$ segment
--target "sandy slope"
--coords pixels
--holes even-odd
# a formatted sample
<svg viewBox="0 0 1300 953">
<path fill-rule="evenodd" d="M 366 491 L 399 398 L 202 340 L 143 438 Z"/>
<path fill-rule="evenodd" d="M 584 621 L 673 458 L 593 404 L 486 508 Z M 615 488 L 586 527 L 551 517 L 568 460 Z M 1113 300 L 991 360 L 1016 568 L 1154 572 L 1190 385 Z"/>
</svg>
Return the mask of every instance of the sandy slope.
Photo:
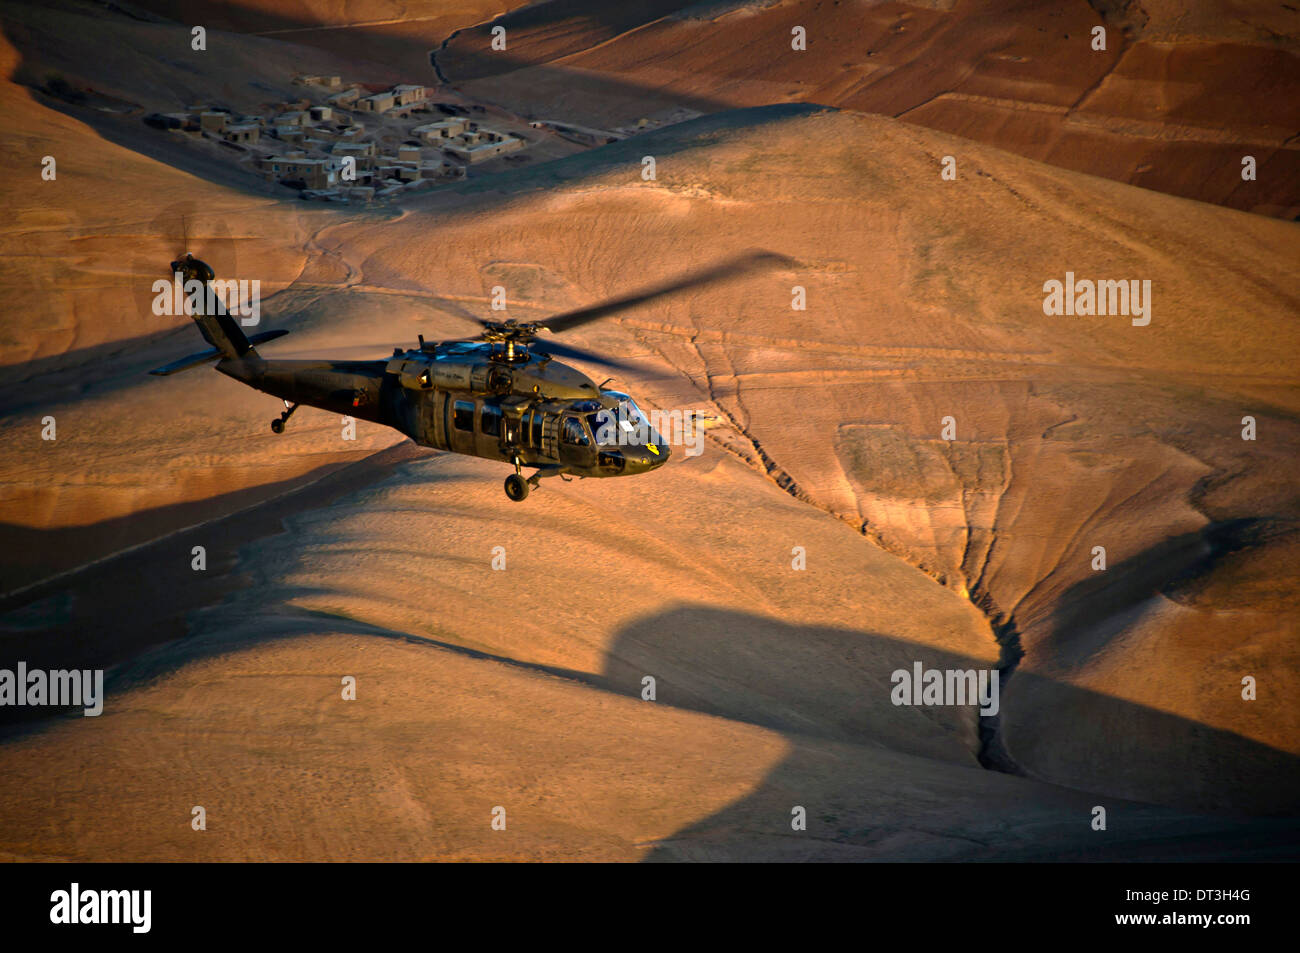
<svg viewBox="0 0 1300 953">
<path fill-rule="evenodd" d="M 547 487 L 547 504 L 524 529 L 483 463 L 438 456 L 405 464 L 385 482 L 289 524 L 287 532 L 243 554 L 248 587 L 192 619 L 192 637 L 135 664 L 101 719 L 58 722 L 5 745 L 1 845 L 11 857 L 153 859 L 978 859 L 1139 851 L 1140 856 L 1195 856 L 1196 847 L 1162 845 L 1171 835 L 1206 838 L 1218 856 L 1292 849 L 1283 827 L 1269 844 L 1263 828 L 1103 799 L 1119 832 L 1112 840 L 1088 830 L 1094 797 L 982 770 L 972 763 L 973 728 L 966 712 L 895 708 L 887 703 L 887 671 L 916 657 L 934 665 L 989 663 L 979 615 L 952 594 L 720 454 L 670 468 L 655 482 Z M 793 573 L 781 548 L 791 538 L 809 547 L 809 571 Z M 788 820 L 796 805 L 808 811 L 808 831 L 791 832 Z M 207 809 L 207 832 L 187 827 L 194 804 Z M 645 673 L 657 677 L 657 702 L 639 698 Z M 357 701 L 340 699 L 342 676 L 357 678 Z M 490 569 L 492 546 L 506 546 L 507 569 Z M 491 830 L 492 809 L 506 808 L 506 831 Z M 77 792 L 51 801 L 49 790 Z"/>
<path fill-rule="evenodd" d="M 8 312 L 0 338 L 0 380 L 11 383 L 26 371 L 13 365 L 55 358 L 34 367 L 70 366 L 105 343 L 158 334 L 176 326 L 172 318 L 151 313 L 149 287 L 185 243 L 181 212 L 188 212 L 189 243 L 229 274 L 241 256 L 247 266 L 255 262 L 268 295 L 301 271 L 306 256 L 293 246 L 304 239 L 294 207 L 264 216 L 276 203 L 263 197 L 232 192 L 98 137 L 86 124 L 50 107 L 54 104 L 12 81 L 0 84 L 0 106 L 6 118 L 6 133 L 0 141 L 4 161 L 20 173 L 6 178 L 0 189 L 7 215 L 0 230 L 0 278 L 6 287 Z M 0 39 L 0 70 L 8 77 L 29 67 L 9 40 Z M 65 46 L 89 41 L 90 28 L 73 17 L 63 34 Z M 56 161 L 56 180 L 41 178 L 42 160 L 48 155 Z M 47 10 L 43 28 L 57 34 L 57 14 Z M 159 40 L 149 32 L 132 38 L 138 46 Z M 9 31 L 24 33 L 31 24 L 6 22 Z M 113 22 L 116 37 L 135 27 Z M 125 92 L 135 94 L 143 87 L 138 76 Z"/>
<path fill-rule="evenodd" d="M 300 290 L 341 276 L 313 251 L 312 236 L 332 221 L 328 215 L 301 210 L 299 205 L 226 189 L 107 140 L 23 87 L 6 81 L 0 87 L 7 132 L 0 140 L 0 153 L 11 167 L 29 171 L 6 178 L 0 189 L 7 215 L 0 225 L 0 278 L 6 293 L 6 318 L 0 330 L 0 391 L 7 412 L 0 426 L 10 447 L 1 468 L 0 521 L 21 545 L 10 546 L 2 564 L 4 592 L 227 510 L 202 501 L 296 478 L 340 459 L 332 441 L 323 460 L 302 438 L 313 428 L 309 421 L 269 461 L 223 457 L 206 440 L 228 441 L 231 428 L 261 432 L 278 408 L 274 401 L 217 379 L 143 379 L 143 371 L 205 346 L 192 327 L 152 312 L 152 282 L 167 273 L 167 262 L 187 247 L 211 262 L 225 276 L 257 278 L 278 326 L 292 326 L 292 314 L 276 303 L 276 294 L 292 281 Z M 92 41 L 81 12 L 22 10 L 6 26 L 15 32 L 39 29 L 57 38 L 46 54 Z M 157 42 L 156 27 L 120 17 L 110 19 L 104 31 L 137 48 Z M 20 73 L 22 58 L 10 43 L 0 40 L 0 70 Z M 60 439 L 52 445 L 38 439 L 44 416 L 54 415 Z M 124 92 L 147 100 L 147 82 L 132 73 Z M 63 536 L 28 545 L 34 536 L 81 527 L 74 542 Z M 40 179 L 41 158 L 56 159 L 57 179 Z M 360 452 L 369 452 L 394 438 L 362 436 Z M 129 403 L 117 398 L 125 383 L 137 390 Z M 247 425 L 234 424 L 226 409 L 235 405 Z"/>
<path fill-rule="evenodd" d="M 430 285 L 487 286 L 486 260 L 576 277 L 592 292 L 612 290 L 632 259 L 647 281 L 755 239 L 799 261 L 789 272 L 628 317 L 623 328 L 675 369 L 646 389 L 661 406 L 707 403 L 735 426 L 718 436 L 801 497 L 849 521 L 1017 629 L 1028 655 L 1020 674 L 1069 683 L 1294 752 L 1297 710 L 1283 697 L 1297 677 L 1292 600 L 1295 498 L 1282 476 L 1295 449 L 1295 335 L 1294 226 L 1058 173 L 999 153 L 863 116 L 795 112 L 717 121 L 609 153 L 627 162 L 602 171 L 600 154 L 567 161 L 568 174 L 595 173 L 508 199 L 489 226 L 469 211 L 444 220 L 439 237 L 472 254 L 426 266 Z M 1165 722 L 1136 733 L 1131 761 L 1066 765 L 1037 701 L 1020 710 L 1010 702 L 1005 743 L 1031 773 L 1045 744 L 1043 776 L 1134 792 L 1132 773 L 1167 800 L 1276 809 L 1295 803 L 1289 755 L 1255 765 L 1274 781 L 1235 792 L 1209 749 L 1190 759 Z M 1142 329 L 1123 317 L 1049 318 L 1042 314 L 1042 281 L 1065 272 L 1151 276 L 1154 319 Z M 357 229 L 355 243 L 366 268 L 418 268 L 400 249 L 422 228 L 415 213 L 397 225 Z M 1079 718 L 1052 722 L 1069 735 L 1108 744 L 1117 727 L 1080 700 Z M 1240 678 L 1254 668 L 1269 671 L 1283 693 L 1264 705 L 1239 701 Z M 940 182 L 934 157 L 960 148 L 968 177 L 955 183 Z M 579 269 L 557 269 L 537 251 L 578 244 Z M 660 153 L 660 181 L 644 184 L 634 170 L 643 150 Z M 1248 412 L 1264 422 L 1269 439 L 1242 442 L 1240 418 Z M 788 289 L 797 282 L 808 287 L 810 312 L 790 312 Z M 1105 545 L 1114 577 L 1090 569 L 1094 545 Z M 1221 591 L 1266 576 L 1249 599 L 1230 599 Z M 810 140 L 829 144 L 815 168 L 798 149 Z M 959 422 L 956 442 L 939 439 L 946 414 Z M 1219 541 L 1214 525 L 1255 520 Z M 613 329 L 590 334 L 590 343 L 616 343 Z M 1215 582 L 1220 569 L 1240 574 L 1233 584 Z M 725 129 L 764 118 L 752 131 Z"/>
<path fill-rule="evenodd" d="M 511 317 L 543 316 L 758 246 L 790 256 L 790 267 L 642 309 L 574 334 L 574 342 L 644 359 L 652 371 L 622 383 L 653 407 L 702 409 L 720 417 L 705 454 L 634 480 L 548 483 L 522 506 L 505 500 L 498 466 L 427 454 L 306 510 L 272 502 L 257 512 L 280 536 L 219 522 L 201 530 L 229 579 L 219 596 L 179 581 L 161 598 L 194 634 L 119 668 L 107 715 L 27 727 L 0 745 L 0 847 L 14 856 L 182 858 L 743 857 L 1167 856 L 1189 834 L 1205 857 L 1291 849 L 1279 829 L 1174 812 L 1296 813 L 1295 495 L 1287 476 L 1297 443 L 1295 226 L 1078 175 L 895 120 L 794 106 L 729 113 L 418 202 L 400 216 L 314 215 L 257 203 L 135 157 L 7 86 L 4 101 L 45 144 L 118 163 L 122 196 L 212 195 L 211 221 L 277 252 L 268 265 L 285 286 L 267 320 L 295 330 L 267 354 L 377 356 L 417 334 L 463 336 L 496 283 L 508 286 Z M 104 325 L 89 351 L 25 319 L 6 326 L 27 348 L 8 372 L 0 470 L 9 578 L 24 582 L 225 513 L 399 439 L 363 424 L 356 445 L 343 444 L 336 419 L 303 410 L 280 439 L 265 427 L 276 403 L 205 370 L 156 381 L 142 371 L 199 345 L 191 329 L 133 342 L 127 306 L 88 312 L 79 281 L 58 281 L 22 252 L 39 230 L 13 230 L 0 257 L 6 279 L 76 332 Z M 1008 626 L 1026 651 L 1004 695 L 998 742 L 1027 778 L 979 769 L 977 724 L 969 710 L 897 708 L 888 703 L 889 672 L 918 659 L 939 667 L 987 666 L 999 653 L 992 624 Z M 1136 328 L 1124 317 L 1045 317 L 1041 284 L 1066 273 L 1153 281 L 1153 322 Z M 28 646 L 65 613 L 104 597 L 94 571 L 6 605 L 7 646 Z M 67 203 L 105 235 L 123 227 L 86 168 Z M 1098 802 L 1125 820 L 1112 842 L 1086 826 Z M 799 803 L 817 824 L 799 841 L 786 820 Z M 165 542 L 124 560 L 188 560 Z M 36 439 L 43 413 L 60 419 L 54 445 Z M 209 808 L 208 834 L 188 830 L 191 805 Z M 1238 700 L 1242 674 L 1260 678 L 1259 701 Z M 487 827 L 495 804 L 508 807 L 508 836 Z M 342 675 L 358 675 L 358 701 L 337 698 Z M 958 156 L 958 181 L 940 180 L 939 157 Z M 657 703 L 639 700 L 644 674 L 659 678 Z M 1245 413 L 1258 417 L 1258 441 L 1238 437 Z M 1108 547 L 1106 573 L 1089 569 L 1093 545 Z M 794 545 L 808 549 L 808 572 L 789 569 Z M 808 311 L 790 310 L 793 285 L 807 288 Z M 641 180 L 643 154 L 657 157 L 658 180 Z M 488 565 L 494 545 L 508 550 L 504 574 Z M 955 417 L 957 440 L 941 440 L 942 417 Z"/>
</svg>

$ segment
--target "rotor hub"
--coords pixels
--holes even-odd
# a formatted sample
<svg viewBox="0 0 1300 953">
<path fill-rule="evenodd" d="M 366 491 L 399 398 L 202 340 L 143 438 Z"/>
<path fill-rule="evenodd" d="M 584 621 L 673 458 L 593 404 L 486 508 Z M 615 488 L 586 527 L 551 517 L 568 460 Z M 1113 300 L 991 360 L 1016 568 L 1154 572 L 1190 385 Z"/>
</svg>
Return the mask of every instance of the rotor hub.
<svg viewBox="0 0 1300 953">
<path fill-rule="evenodd" d="M 520 323 L 511 318 L 504 321 L 493 321 L 485 322 L 481 339 L 490 343 L 505 345 L 500 348 L 493 347 L 490 356 L 492 360 L 508 363 L 517 363 L 529 360 L 527 345 L 536 338 L 543 326 L 535 322 Z"/>
<path fill-rule="evenodd" d="M 517 345 L 525 345 L 535 339 L 544 326 L 535 322 L 520 323 L 513 319 L 508 319 L 504 321 L 491 321 L 485 322 L 482 339 L 491 342 L 511 342 Z"/>
</svg>

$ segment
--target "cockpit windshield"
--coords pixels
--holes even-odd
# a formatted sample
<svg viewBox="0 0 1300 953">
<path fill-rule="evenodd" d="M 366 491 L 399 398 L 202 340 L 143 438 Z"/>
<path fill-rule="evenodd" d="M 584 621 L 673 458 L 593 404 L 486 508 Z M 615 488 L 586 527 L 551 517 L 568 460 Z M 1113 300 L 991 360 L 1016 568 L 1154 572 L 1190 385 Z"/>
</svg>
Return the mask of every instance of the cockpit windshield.
<svg viewBox="0 0 1300 953">
<path fill-rule="evenodd" d="M 659 442 L 659 438 L 652 428 L 648 419 L 631 397 L 617 392 L 606 391 L 604 395 L 619 398 L 617 408 L 607 408 L 588 415 L 587 420 L 598 445 L 603 446 L 626 445 L 640 446 Z"/>
</svg>

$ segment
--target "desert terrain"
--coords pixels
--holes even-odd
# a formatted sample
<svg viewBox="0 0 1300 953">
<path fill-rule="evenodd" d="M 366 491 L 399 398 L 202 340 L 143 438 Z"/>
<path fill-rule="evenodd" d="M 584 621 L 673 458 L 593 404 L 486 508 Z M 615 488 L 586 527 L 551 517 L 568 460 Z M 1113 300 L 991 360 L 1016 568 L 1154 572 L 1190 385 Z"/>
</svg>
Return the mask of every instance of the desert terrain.
<svg viewBox="0 0 1300 953">
<path fill-rule="evenodd" d="M 509 10 L 466 3 L 207 3 L 106 7 L 61 0 L 39 10 L 0 4 L 5 211 L 0 248 L 6 315 L 0 330 L 0 667 L 106 668 L 109 690 L 102 716 L 7 710 L 0 740 L 0 858 L 19 860 L 1278 860 L 1300 852 L 1300 509 L 1294 476 L 1300 409 L 1295 15 L 1260 4 L 943 4 L 633 4 L 605 18 L 575 0 Z M 503 496 L 504 465 L 420 448 L 394 430 L 364 423 L 345 441 L 337 416 L 303 407 L 280 436 L 267 426 L 281 404 L 204 367 L 161 379 L 145 372 L 203 346 L 190 322 L 151 313 L 149 288 L 184 243 L 222 273 L 263 280 L 263 326 L 293 333 L 260 349 L 265 357 L 385 358 L 395 347 L 471 335 L 504 285 L 512 318 L 535 321 L 761 247 L 785 263 L 580 328 L 572 343 L 642 364 L 636 375 L 583 364 L 652 408 L 700 410 L 713 420 L 702 452 L 633 478 L 545 483 L 522 504 Z M 250 105 L 306 70 L 433 84 L 430 52 L 457 94 L 534 118 L 640 131 L 597 149 L 476 178 L 388 205 L 323 205 L 255 190 L 200 163 L 167 160 L 142 126 L 61 103 L 36 88 L 50 70 L 150 110 L 213 94 Z M 1002 671 L 1001 711 L 893 705 L 890 673 L 914 665 Z M 1044 282 L 1078 277 L 1150 281 L 1149 324 L 1121 315 L 1044 314 Z M 190 23 L 202 18 L 227 56 L 185 61 Z M 799 21 L 809 23 L 807 64 L 776 54 Z M 501 62 L 485 50 L 498 14 L 513 38 Z M 1077 40 L 1063 60 L 1034 36 L 1047 28 Z M 1085 38 L 1094 23 L 1108 24 L 1111 50 L 1094 54 Z M 1240 180 L 1242 149 L 1258 155 L 1259 180 Z M 40 179 L 43 156 L 58 158 L 57 181 Z"/>
</svg>

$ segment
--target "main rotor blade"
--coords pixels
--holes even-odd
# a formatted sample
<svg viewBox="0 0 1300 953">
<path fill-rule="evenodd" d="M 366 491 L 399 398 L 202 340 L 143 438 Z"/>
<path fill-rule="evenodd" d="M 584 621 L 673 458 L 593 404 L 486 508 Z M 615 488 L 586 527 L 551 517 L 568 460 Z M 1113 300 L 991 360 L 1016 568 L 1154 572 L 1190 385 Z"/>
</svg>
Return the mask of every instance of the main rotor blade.
<svg viewBox="0 0 1300 953">
<path fill-rule="evenodd" d="M 754 271 L 761 267 L 790 263 L 790 259 L 775 253 L 764 251 L 752 251 L 730 260 L 690 274 L 685 277 L 587 307 L 565 313 L 536 322 L 554 333 L 559 333 L 599 319 L 610 314 L 653 300 Z"/>
<path fill-rule="evenodd" d="M 636 373 L 649 373 L 653 370 L 646 365 L 617 359 L 552 340 L 539 340 L 528 346 L 532 354 L 542 354 L 554 357 L 567 357 L 597 363 L 621 370 Z"/>
</svg>

